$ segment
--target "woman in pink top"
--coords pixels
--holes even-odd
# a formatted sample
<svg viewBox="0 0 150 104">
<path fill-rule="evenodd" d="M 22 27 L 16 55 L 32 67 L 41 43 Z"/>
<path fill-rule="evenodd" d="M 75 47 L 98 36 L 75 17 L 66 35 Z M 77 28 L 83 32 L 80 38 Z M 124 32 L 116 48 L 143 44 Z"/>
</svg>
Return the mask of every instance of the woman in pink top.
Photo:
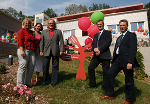
<svg viewBox="0 0 150 104">
<path fill-rule="evenodd" d="M 37 23 L 34 28 L 35 32 L 35 42 L 36 54 L 36 58 L 34 71 L 36 72 L 36 85 L 38 82 L 39 76 L 39 72 L 43 72 L 43 57 L 39 55 L 39 46 L 41 34 L 41 32 L 43 29 L 43 27 L 41 23 Z"/>
</svg>

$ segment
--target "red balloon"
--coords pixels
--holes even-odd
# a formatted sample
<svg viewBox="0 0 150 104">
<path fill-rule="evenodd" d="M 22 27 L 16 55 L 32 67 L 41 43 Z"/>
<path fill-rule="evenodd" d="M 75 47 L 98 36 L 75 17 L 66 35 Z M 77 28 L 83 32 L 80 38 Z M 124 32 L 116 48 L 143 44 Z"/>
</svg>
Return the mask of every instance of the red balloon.
<svg viewBox="0 0 150 104">
<path fill-rule="evenodd" d="M 2 43 L 5 43 L 5 40 L 2 40 Z"/>
<path fill-rule="evenodd" d="M 0 42 L 2 39 L 3 38 L 0 38 Z"/>
<path fill-rule="evenodd" d="M 88 44 L 93 42 L 94 41 L 90 38 L 87 38 L 85 41 L 85 45 L 89 45 Z"/>
<path fill-rule="evenodd" d="M 144 35 L 146 35 L 145 31 L 143 34 Z"/>
<path fill-rule="evenodd" d="M 13 35 L 14 36 L 16 36 L 15 32 Z"/>
<path fill-rule="evenodd" d="M 79 19 L 78 24 L 79 28 L 83 31 L 87 31 L 87 29 L 91 26 L 91 22 L 89 18 L 87 17 L 83 17 Z"/>
<path fill-rule="evenodd" d="M 90 36 L 93 40 L 94 35 L 99 32 L 99 30 L 97 26 L 98 25 L 92 25 L 88 28 L 87 32 L 88 31 L 89 38 Z"/>
</svg>

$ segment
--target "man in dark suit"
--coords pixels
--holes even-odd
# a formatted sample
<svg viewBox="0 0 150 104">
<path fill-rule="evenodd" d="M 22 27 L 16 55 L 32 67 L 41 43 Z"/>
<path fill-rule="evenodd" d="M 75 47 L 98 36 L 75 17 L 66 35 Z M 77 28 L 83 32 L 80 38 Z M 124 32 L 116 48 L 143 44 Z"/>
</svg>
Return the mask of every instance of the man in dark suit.
<svg viewBox="0 0 150 104">
<path fill-rule="evenodd" d="M 103 75 L 103 80 L 102 89 L 105 90 L 106 82 L 107 78 L 106 80 L 107 77 L 105 76 L 108 74 L 106 74 L 110 67 L 111 54 L 110 51 L 109 47 L 110 47 L 112 41 L 112 37 L 111 32 L 104 29 L 104 22 L 101 20 L 97 22 L 97 25 L 99 29 L 99 33 L 95 34 L 94 37 L 92 45 L 92 49 L 94 53 L 91 61 L 88 68 L 89 82 L 89 86 L 87 87 L 91 88 L 96 87 L 95 69 L 100 63 L 102 63 Z"/>
<path fill-rule="evenodd" d="M 106 98 L 111 99 L 113 98 L 114 90 L 114 80 L 118 73 L 123 69 L 125 76 L 125 82 L 126 98 L 126 102 L 125 100 L 124 104 L 131 104 L 133 100 L 134 94 L 134 87 L 133 70 L 134 65 L 135 67 L 136 59 L 137 45 L 137 41 L 136 34 L 132 33 L 128 31 L 127 32 L 128 26 L 128 21 L 124 19 L 122 20 L 120 20 L 119 24 L 122 35 L 118 37 L 118 38 L 115 45 L 113 56 L 112 65 L 108 73 L 108 86 L 106 88 L 106 96 L 101 96 L 101 98 Z"/>
<path fill-rule="evenodd" d="M 43 58 L 45 59 L 44 61 L 45 65 L 44 65 L 45 67 L 43 71 L 43 84 L 46 84 L 48 80 L 49 71 L 49 67 L 51 56 L 52 58 L 52 68 L 51 85 L 54 86 L 55 86 L 58 80 L 59 64 L 59 56 L 61 56 L 63 54 L 64 50 L 64 42 L 61 30 L 56 29 L 56 24 L 54 20 L 53 19 L 49 19 L 51 20 L 48 20 L 48 29 L 42 31 L 40 43 L 40 55 L 45 57 Z"/>
</svg>

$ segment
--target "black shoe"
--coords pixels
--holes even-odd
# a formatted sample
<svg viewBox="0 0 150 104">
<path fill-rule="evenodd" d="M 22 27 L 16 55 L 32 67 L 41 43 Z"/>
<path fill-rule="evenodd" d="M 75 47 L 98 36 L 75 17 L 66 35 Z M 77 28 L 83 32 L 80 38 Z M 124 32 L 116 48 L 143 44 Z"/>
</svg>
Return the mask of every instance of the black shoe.
<svg viewBox="0 0 150 104">
<path fill-rule="evenodd" d="M 51 84 L 52 87 L 55 87 L 57 85 L 55 84 Z"/>
</svg>

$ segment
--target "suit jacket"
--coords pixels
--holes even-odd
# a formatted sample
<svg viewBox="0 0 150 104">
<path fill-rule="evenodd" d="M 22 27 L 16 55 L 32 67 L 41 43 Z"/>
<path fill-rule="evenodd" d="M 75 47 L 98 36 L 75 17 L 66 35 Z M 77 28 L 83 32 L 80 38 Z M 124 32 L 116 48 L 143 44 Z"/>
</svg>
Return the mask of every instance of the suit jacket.
<svg viewBox="0 0 150 104">
<path fill-rule="evenodd" d="M 116 45 L 115 46 L 113 54 L 113 57 L 112 64 L 117 57 L 119 58 L 120 65 L 124 65 L 125 66 L 129 63 L 133 64 L 133 65 L 137 62 L 136 59 L 137 45 L 137 39 L 136 34 L 132 33 L 128 31 L 127 32 L 123 38 L 119 47 L 119 55 L 116 54 L 117 46 L 118 45 Z M 116 42 L 116 43 L 117 44 L 119 38 L 119 36 Z"/>
<path fill-rule="evenodd" d="M 98 41 L 98 39 L 99 33 L 95 34 L 94 37 L 92 44 L 92 50 L 94 51 L 94 48 L 98 48 L 100 51 L 100 55 L 98 57 L 101 59 L 111 59 L 111 55 L 109 47 L 110 47 L 112 40 L 112 35 L 110 31 L 104 30 L 103 31 L 99 39 Z M 94 57 L 96 56 L 94 52 Z"/>
<path fill-rule="evenodd" d="M 51 40 L 50 38 L 49 31 L 48 29 L 44 30 L 43 30 L 41 34 L 40 45 L 40 52 L 43 52 L 44 56 L 49 56 L 51 53 L 52 51 L 52 55 L 55 56 L 59 56 L 60 52 L 63 52 L 64 50 L 64 43 L 63 36 L 61 30 L 56 29 L 53 31 L 53 35 Z"/>
</svg>

